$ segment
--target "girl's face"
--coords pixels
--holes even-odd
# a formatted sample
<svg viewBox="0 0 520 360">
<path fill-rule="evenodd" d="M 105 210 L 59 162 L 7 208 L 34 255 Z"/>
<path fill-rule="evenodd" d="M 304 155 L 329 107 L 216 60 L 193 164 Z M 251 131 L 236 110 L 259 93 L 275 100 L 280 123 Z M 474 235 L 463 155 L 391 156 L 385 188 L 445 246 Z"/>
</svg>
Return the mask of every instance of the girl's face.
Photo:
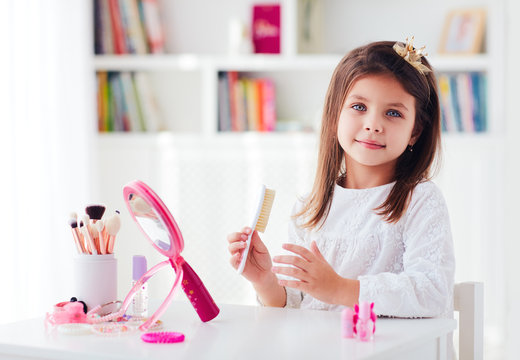
<svg viewBox="0 0 520 360">
<path fill-rule="evenodd" d="M 373 170 L 380 169 L 392 170 L 392 174 L 398 157 L 406 150 L 408 145 L 413 145 L 416 139 L 412 137 L 415 120 L 415 98 L 407 92 L 395 78 L 386 74 L 378 75 L 368 75 L 356 80 L 348 94 L 339 118 L 337 134 L 339 142 L 345 153 L 347 165 L 347 173 L 351 165 L 369 167 Z"/>
</svg>

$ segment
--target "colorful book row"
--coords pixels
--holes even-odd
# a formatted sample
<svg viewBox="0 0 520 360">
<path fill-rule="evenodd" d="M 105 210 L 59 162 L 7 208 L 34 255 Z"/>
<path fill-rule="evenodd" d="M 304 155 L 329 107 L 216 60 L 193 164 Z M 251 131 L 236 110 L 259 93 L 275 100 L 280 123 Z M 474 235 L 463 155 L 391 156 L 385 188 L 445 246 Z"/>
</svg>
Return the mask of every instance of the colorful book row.
<svg viewBox="0 0 520 360">
<path fill-rule="evenodd" d="M 164 52 L 164 33 L 159 14 L 159 8 L 157 0 L 94 0 L 95 54 L 136 54 L 159 53 Z"/>
<path fill-rule="evenodd" d="M 439 94 L 441 106 L 443 131 L 450 132 L 466 132 L 470 133 L 487 131 L 487 78 L 485 74 L 481 73 L 472 72 L 470 73 L 446 74 L 440 74 L 438 77 Z"/>
<path fill-rule="evenodd" d="M 149 131 L 151 132 L 165 130 L 162 119 L 156 99 L 154 95 L 148 74 L 140 72 L 133 73 L 127 72 L 97 72 L 98 126 L 98 132 L 108 132 Z"/>
<path fill-rule="evenodd" d="M 251 78 L 239 76 L 239 72 L 234 71 L 219 72 L 218 79 L 218 131 L 260 131 L 267 132 L 275 130 L 276 123 L 275 87 L 272 80 L 267 78 Z"/>
</svg>

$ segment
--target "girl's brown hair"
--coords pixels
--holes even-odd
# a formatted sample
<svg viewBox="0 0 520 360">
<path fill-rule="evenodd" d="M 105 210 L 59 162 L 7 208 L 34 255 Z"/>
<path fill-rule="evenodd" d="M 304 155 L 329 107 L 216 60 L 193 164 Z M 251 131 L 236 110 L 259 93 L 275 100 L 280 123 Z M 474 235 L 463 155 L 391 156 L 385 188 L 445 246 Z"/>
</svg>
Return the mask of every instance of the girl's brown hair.
<svg viewBox="0 0 520 360">
<path fill-rule="evenodd" d="M 295 217 L 304 216 L 306 221 L 301 225 L 306 228 L 314 227 L 327 217 L 331 203 L 335 184 L 339 177 L 345 176 L 344 161 L 344 153 L 337 139 L 338 120 L 347 95 L 355 82 L 363 76 L 386 74 L 392 75 L 415 99 L 416 114 L 413 135 L 418 137 L 413 147 L 413 151 L 405 151 L 397 160 L 394 176 L 395 184 L 384 202 L 374 210 L 389 223 L 396 223 L 404 213 L 413 190 L 417 184 L 430 178 L 436 157 L 440 151 L 440 139 L 441 131 L 439 102 L 434 71 L 424 74 L 420 72 L 393 50 L 394 42 L 383 41 L 371 43 L 353 50 L 342 59 L 333 73 L 326 96 L 322 119 L 317 170 L 313 188 L 302 209 Z M 421 62 L 431 70 L 431 66 L 423 56 Z"/>
</svg>

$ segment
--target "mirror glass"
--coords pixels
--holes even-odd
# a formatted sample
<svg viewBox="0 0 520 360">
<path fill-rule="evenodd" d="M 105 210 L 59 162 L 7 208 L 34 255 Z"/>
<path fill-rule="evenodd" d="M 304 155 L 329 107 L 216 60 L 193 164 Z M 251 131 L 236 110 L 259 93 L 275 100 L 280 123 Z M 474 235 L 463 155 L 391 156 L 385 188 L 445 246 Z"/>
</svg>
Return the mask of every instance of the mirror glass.
<svg viewBox="0 0 520 360">
<path fill-rule="evenodd" d="M 131 192 L 128 197 L 128 202 L 132 210 L 136 220 L 144 231 L 157 247 L 165 251 L 171 250 L 171 240 L 168 231 L 161 218 L 152 206 L 143 198 L 137 194 Z"/>
</svg>

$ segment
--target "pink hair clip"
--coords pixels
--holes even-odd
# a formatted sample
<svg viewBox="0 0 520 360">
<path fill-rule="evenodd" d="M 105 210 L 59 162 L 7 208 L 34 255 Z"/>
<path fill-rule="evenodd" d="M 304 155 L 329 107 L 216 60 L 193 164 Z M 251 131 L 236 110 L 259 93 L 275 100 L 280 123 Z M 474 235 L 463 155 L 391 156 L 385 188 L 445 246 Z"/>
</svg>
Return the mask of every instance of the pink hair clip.
<svg viewBox="0 0 520 360">
<path fill-rule="evenodd" d="M 151 343 L 174 343 L 183 342 L 185 338 L 184 334 L 177 332 L 150 332 L 142 334 L 141 338 L 144 342 Z"/>
</svg>

